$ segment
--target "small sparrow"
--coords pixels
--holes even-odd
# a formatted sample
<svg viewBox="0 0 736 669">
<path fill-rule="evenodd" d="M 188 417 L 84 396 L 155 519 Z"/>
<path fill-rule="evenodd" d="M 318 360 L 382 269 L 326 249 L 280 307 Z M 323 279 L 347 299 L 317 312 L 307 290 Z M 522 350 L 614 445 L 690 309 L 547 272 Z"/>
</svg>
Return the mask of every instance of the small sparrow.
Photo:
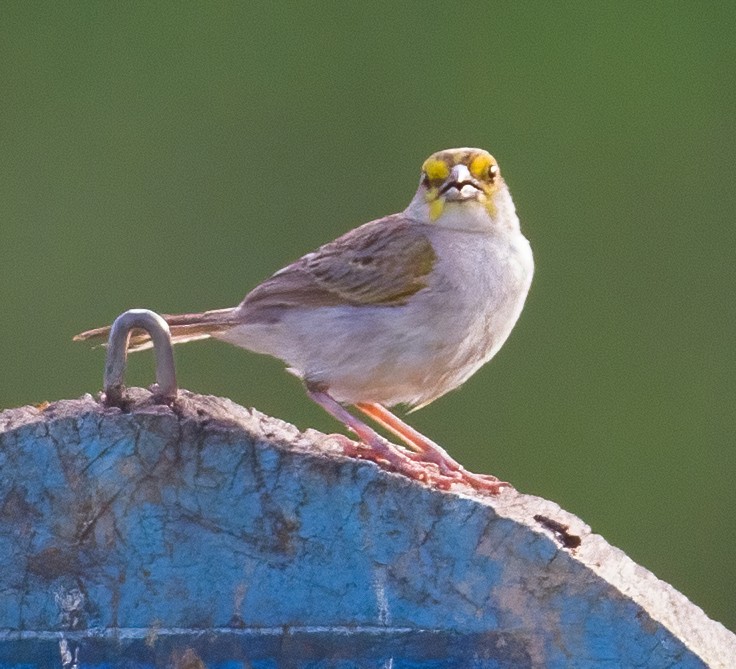
<svg viewBox="0 0 736 669">
<path fill-rule="evenodd" d="M 342 438 L 345 455 L 370 459 L 412 478 L 445 488 L 456 482 L 495 494 L 507 484 L 492 476 L 472 474 L 450 457 L 442 448 L 406 424 L 386 408 L 401 404 L 419 409 L 457 387 L 494 356 L 509 335 L 522 310 L 533 276 L 533 258 L 529 243 L 521 232 L 512 199 L 494 158 L 483 149 L 459 148 L 436 152 L 423 163 L 418 191 L 403 212 L 389 215 L 352 230 L 284 268 L 253 289 L 238 306 L 201 313 L 163 316 L 170 326 L 174 344 L 213 337 L 249 350 L 281 358 L 304 383 L 310 397 L 360 438 L 360 444 Z M 406 447 L 391 443 L 343 407 L 350 404 L 403 441 Z M 129 350 L 140 350 L 152 346 L 144 332 L 133 332 Z M 106 339 L 110 327 L 80 333 L 74 340 Z"/>
</svg>

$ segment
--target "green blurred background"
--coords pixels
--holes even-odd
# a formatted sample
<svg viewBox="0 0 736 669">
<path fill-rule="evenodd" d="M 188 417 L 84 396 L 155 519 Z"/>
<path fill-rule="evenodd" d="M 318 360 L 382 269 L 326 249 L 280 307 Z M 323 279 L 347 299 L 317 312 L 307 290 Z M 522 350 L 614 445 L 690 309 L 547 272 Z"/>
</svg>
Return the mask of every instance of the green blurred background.
<svg viewBox="0 0 736 669">
<path fill-rule="evenodd" d="M 736 3 L 333 3 L 112 3 L 4 3 L 0 7 L 0 323 L 1 407 L 72 397 L 100 389 L 104 353 L 70 341 L 75 332 L 109 322 L 127 307 L 147 307 L 167 313 L 231 306 L 275 269 L 360 223 L 404 208 L 416 188 L 421 161 L 436 149 L 466 145 L 486 147 L 498 158 L 535 253 L 537 272 L 525 313 L 498 357 L 464 386 L 410 419 L 473 470 L 495 473 L 525 491 L 554 499 L 732 629 L 736 629 L 736 500 L 734 495 L 736 412 L 734 221 Z M 308 399 L 280 363 L 213 341 L 177 350 L 180 385 L 199 392 L 222 395 L 298 424 L 333 432 L 339 427 Z M 129 382 L 145 386 L 153 380 L 149 354 L 132 359 Z"/>
</svg>

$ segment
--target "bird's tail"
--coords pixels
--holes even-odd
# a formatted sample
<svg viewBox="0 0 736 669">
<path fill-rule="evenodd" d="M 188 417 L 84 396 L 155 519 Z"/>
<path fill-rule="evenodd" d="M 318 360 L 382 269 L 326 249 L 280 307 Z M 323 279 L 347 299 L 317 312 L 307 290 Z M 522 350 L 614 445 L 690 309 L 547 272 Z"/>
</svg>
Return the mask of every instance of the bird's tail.
<svg viewBox="0 0 736 669">
<path fill-rule="evenodd" d="M 193 314 L 163 315 L 171 330 L 172 342 L 176 344 L 205 339 L 228 329 L 237 323 L 234 317 L 236 308 L 228 308 Z M 87 341 L 104 344 L 109 337 L 111 325 L 79 333 L 73 337 L 73 341 Z M 151 348 L 153 344 L 148 333 L 140 329 L 134 329 L 131 333 L 128 349 L 130 351 L 138 351 Z"/>
</svg>

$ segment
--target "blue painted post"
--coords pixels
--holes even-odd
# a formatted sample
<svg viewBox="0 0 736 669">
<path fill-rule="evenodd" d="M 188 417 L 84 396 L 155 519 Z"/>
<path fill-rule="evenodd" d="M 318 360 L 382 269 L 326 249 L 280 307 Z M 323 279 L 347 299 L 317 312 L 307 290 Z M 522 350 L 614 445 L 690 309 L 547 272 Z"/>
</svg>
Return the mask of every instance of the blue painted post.
<svg viewBox="0 0 736 669">
<path fill-rule="evenodd" d="M 684 597 L 591 532 L 583 522 L 547 501 L 508 490 L 495 497 L 479 497 L 466 490 L 437 491 L 387 472 L 372 463 L 344 458 L 328 436 L 294 427 L 224 400 L 182 392 L 172 406 L 156 403 L 149 392 L 131 388 L 129 409 L 106 408 L 91 397 L 5 411 L 0 421 L 0 667 L 291 667 L 552 667 L 736 667 L 736 638 Z"/>
</svg>

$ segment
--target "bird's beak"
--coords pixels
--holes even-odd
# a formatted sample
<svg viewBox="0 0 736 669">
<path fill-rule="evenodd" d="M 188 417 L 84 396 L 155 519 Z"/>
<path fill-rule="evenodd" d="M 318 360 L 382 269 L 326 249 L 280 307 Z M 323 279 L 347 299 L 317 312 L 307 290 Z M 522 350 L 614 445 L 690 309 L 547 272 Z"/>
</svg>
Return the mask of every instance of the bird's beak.
<svg viewBox="0 0 736 669">
<path fill-rule="evenodd" d="M 466 165 L 462 164 L 458 164 L 453 166 L 449 175 L 443 183 L 440 189 L 440 194 L 447 201 L 463 201 L 473 199 L 478 199 L 484 192 L 480 183 L 474 178 Z"/>
</svg>

